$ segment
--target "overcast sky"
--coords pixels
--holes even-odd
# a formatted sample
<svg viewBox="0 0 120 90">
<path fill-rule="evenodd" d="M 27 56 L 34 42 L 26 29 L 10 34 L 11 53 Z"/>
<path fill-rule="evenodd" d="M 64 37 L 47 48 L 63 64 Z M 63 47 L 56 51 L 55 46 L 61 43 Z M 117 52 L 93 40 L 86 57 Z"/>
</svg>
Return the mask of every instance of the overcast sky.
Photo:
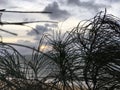
<svg viewBox="0 0 120 90">
<path fill-rule="evenodd" d="M 85 19 L 89 19 L 93 17 L 99 12 L 102 10 L 103 12 L 107 7 L 107 13 L 113 14 L 114 15 L 118 17 L 120 17 L 120 0 L 0 0 L 0 9 L 12 10 L 27 11 L 50 11 L 53 13 L 51 14 L 19 14 L 3 13 L 2 17 L 2 21 L 22 21 L 47 20 L 57 21 L 58 23 L 59 24 L 48 23 L 44 23 L 28 24 L 28 26 L 30 26 L 34 28 L 34 29 L 30 29 L 32 28 L 25 26 L 1 26 L 1 28 L 14 32 L 18 34 L 18 36 L 14 36 L 4 33 L 0 31 L 1 34 L 0 34 L 3 38 L 3 41 L 7 42 L 11 42 L 24 44 L 29 45 L 35 45 L 39 40 L 39 39 L 43 33 L 49 32 L 55 29 L 59 29 L 63 31 L 63 32 L 69 30 L 70 30 L 77 25 L 78 22 Z M 36 35 L 35 29 L 37 29 L 39 33 L 39 35 Z"/>
</svg>

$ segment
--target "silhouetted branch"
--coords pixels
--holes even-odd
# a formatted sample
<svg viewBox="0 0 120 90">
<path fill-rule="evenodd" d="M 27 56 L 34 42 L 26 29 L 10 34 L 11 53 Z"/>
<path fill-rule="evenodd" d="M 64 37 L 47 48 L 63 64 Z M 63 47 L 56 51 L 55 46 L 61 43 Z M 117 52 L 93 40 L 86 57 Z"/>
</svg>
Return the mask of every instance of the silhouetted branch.
<svg viewBox="0 0 120 90">
<path fill-rule="evenodd" d="M 1 25 L 21 25 L 33 23 L 45 23 L 43 22 L 50 23 L 59 23 L 55 21 L 29 21 L 27 22 L 0 22 Z"/>
<path fill-rule="evenodd" d="M 17 36 L 17 34 L 6 30 L 0 29 L 0 31 L 2 31 L 13 35 Z"/>
<path fill-rule="evenodd" d="M 0 12 L 3 13 L 7 12 L 10 13 L 38 13 L 47 14 L 51 14 L 53 12 L 45 11 L 11 11 L 4 9 L 0 9 Z"/>
<path fill-rule="evenodd" d="M 33 23 L 45 23 L 43 22 L 50 23 L 59 23 L 55 21 L 30 21 L 24 22 L 26 21 L 20 22 L 2 22 L 1 19 L 3 17 L 1 17 L 3 13 L 7 12 L 12 13 L 41 13 L 46 14 L 50 14 L 53 12 L 41 11 L 10 11 L 3 9 L 1 9 L 0 12 L 1 12 L 0 15 L 0 25 L 23 25 Z M 14 35 L 18 35 L 17 34 L 10 32 L 6 30 L 1 29 L 1 31 Z M 35 29 L 34 29 L 38 35 L 39 32 Z M 33 27 L 27 26 L 28 27 L 32 28 Z"/>
</svg>

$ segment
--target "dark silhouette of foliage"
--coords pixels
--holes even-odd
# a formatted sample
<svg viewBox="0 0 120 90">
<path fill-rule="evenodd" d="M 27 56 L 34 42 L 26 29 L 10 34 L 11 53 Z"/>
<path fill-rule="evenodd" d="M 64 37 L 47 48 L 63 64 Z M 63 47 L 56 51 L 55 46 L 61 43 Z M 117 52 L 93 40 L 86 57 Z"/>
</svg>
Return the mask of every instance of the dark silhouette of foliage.
<svg viewBox="0 0 120 90">
<path fill-rule="evenodd" d="M 49 82 L 53 85 L 51 86 L 56 86 L 57 88 L 61 90 L 61 89 L 64 90 L 74 90 L 75 88 L 74 84 L 77 76 L 76 75 L 75 73 L 76 69 L 74 65 L 76 60 L 78 57 L 76 52 L 73 47 L 73 43 L 71 37 L 72 36 L 67 33 L 63 34 L 59 31 L 60 32 L 57 32 L 47 37 L 47 40 L 49 44 L 52 48 L 48 53 L 47 51 L 48 55 L 49 56 L 52 58 L 47 58 L 53 62 L 53 67 L 52 65 L 53 72 L 52 70 L 53 74 L 52 73 L 53 77 L 51 78 L 53 78 L 52 82 Z"/>
<path fill-rule="evenodd" d="M 108 14 L 106 14 L 106 10 L 105 12 L 99 12 L 96 16 L 89 20 L 80 22 L 78 25 L 69 32 L 64 33 L 64 34 L 59 31 L 55 33 L 43 35 L 38 46 L 38 48 L 35 48 L 24 45 L 19 44 L 9 43 L 0 42 L 0 89 L 3 90 L 9 90 L 7 89 L 16 90 L 111 90 L 120 89 L 120 75 L 119 77 L 120 71 L 120 19 L 112 15 Z M 20 53 L 14 47 L 14 46 L 18 46 L 22 48 L 22 47 L 30 49 L 34 52 L 29 56 L 25 56 Z M 2 22 L 1 20 L 1 25 L 7 25 L 5 24 L 16 25 L 23 25 L 27 23 L 32 23 L 30 22 Z M 49 46 L 49 49 L 45 51 L 40 50 L 41 45 L 45 45 Z M 24 13 L 24 12 L 0 10 L 1 14 L 2 12 L 19 13 Z M 1 29 L 1 32 L 2 31 L 15 35 L 17 34 L 10 32 Z M 31 12 L 25 12 L 27 13 L 33 13 Z"/>
<path fill-rule="evenodd" d="M 83 61 L 84 61 L 83 76 L 85 82 L 87 86 L 88 90 L 104 90 L 102 89 L 106 87 L 109 88 L 113 87 L 115 88 L 118 84 L 118 86 L 120 85 L 119 81 L 118 77 L 119 78 L 118 74 L 120 73 L 120 69 L 119 71 L 120 65 L 119 67 L 120 59 L 119 55 L 120 53 L 120 28 L 119 19 L 112 15 L 107 15 L 105 11 L 105 13 L 100 12 L 92 19 L 85 22 L 83 26 L 80 24 L 75 28 L 74 33 L 75 45 L 77 45 L 79 52 L 80 50 L 80 55 Z M 112 73 L 116 73 L 116 75 L 114 74 Z"/>
</svg>

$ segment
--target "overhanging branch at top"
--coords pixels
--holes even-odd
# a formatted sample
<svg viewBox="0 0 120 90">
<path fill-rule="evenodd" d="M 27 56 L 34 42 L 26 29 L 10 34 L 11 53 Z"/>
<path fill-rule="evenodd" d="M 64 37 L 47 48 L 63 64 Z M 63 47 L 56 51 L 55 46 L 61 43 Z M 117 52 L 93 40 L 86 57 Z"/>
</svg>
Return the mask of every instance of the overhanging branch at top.
<svg viewBox="0 0 120 90">
<path fill-rule="evenodd" d="M 45 23 L 43 22 L 50 23 L 59 23 L 57 21 L 45 20 L 47 21 L 44 20 L 40 21 L 42 20 L 36 21 L 29 21 L 15 22 L 11 22 L 3 21 L 5 22 L 1 21 L 1 20 L 3 13 L 30 13 L 30 14 L 34 13 L 39 14 L 37 13 L 46 14 L 52 14 L 52 12 L 46 11 L 12 11 L 4 9 L 0 9 L 0 23 L 1 27 L 3 25 L 24 25 L 25 27 L 25 24 L 36 23 Z M 13 35 L 17 35 L 18 34 L 5 30 L 4 30 L 0 28 L 0 31 L 2 31 L 6 33 L 8 33 Z M 36 29 L 33 29 L 37 32 L 35 33 L 38 33 Z M 27 25 L 27 27 L 28 27 L 28 26 Z M 30 27 L 30 26 L 29 25 L 29 27 Z M 32 28 L 32 27 L 31 26 L 31 28 Z"/>
<path fill-rule="evenodd" d="M 45 11 L 12 11 L 4 9 L 0 9 L 0 12 L 5 13 L 5 12 L 14 13 L 38 13 L 47 14 L 51 14 L 53 12 Z"/>
</svg>

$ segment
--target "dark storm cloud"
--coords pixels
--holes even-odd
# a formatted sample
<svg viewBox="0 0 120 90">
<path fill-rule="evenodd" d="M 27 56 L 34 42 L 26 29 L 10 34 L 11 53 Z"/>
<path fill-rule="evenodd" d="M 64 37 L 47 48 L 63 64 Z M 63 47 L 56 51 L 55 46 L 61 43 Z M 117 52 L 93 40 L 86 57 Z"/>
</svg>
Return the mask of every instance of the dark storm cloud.
<svg viewBox="0 0 120 90">
<path fill-rule="evenodd" d="M 94 0 L 90 1 L 82 2 L 84 1 L 76 0 L 68 0 L 67 3 L 72 5 L 76 5 L 81 7 L 84 8 L 91 10 L 97 11 L 101 8 L 104 8 L 109 7 L 103 4 L 94 3 L 96 2 Z"/>
<path fill-rule="evenodd" d="M 49 17 L 52 19 L 59 19 L 63 20 L 68 18 L 70 15 L 66 10 L 64 10 L 60 9 L 60 8 L 57 2 L 53 2 L 52 4 L 48 4 L 48 6 L 46 6 L 44 10 L 47 11 L 53 12 L 51 13 L 53 14 L 49 14 Z"/>
</svg>

